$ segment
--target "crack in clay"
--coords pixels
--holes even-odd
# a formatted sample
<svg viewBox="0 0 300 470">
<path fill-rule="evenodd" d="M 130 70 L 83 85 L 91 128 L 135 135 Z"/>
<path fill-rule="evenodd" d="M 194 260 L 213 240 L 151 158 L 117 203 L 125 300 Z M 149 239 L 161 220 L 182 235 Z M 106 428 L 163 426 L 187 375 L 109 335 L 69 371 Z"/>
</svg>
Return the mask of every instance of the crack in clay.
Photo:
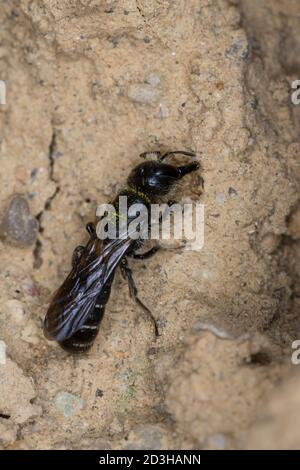
<svg viewBox="0 0 300 470">
<path fill-rule="evenodd" d="M 56 182 L 54 179 L 54 165 L 55 163 L 54 154 L 56 150 L 57 145 L 56 140 L 56 134 L 55 130 L 53 130 L 50 143 L 49 146 L 48 156 L 49 162 L 49 176 L 50 180 Z"/>
<path fill-rule="evenodd" d="M 139 6 L 138 1 L 139 0 L 136 0 L 136 8 L 144 23 L 145 27 L 149 29 L 154 39 L 155 39 L 165 48 L 172 52 L 171 48 L 160 38 L 160 36 L 155 33 L 153 29 L 149 24 L 149 23 L 146 18 L 141 7 Z"/>
<path fill-rule="evenodd" d="M 43 262 L 42 253 L 43 245 L 41 239 L 44 229 L 42 225 L 42 219 L 45 212 L 51 209 L 51 205 L 53 201 L 59 192 L 60 191 L 60 187 L 57 181 L 54 176 L 55 158 L 55 154 L 57 146 L 56 137 L 56 132 L 54 128 L 53 129 L 50 142 L 48 149 L 48 153 L 49 167 L 48 165 L 49 180 L 55 183 L 56 187 L 54 193 L 45 201 L 43 209 L 37 214 L 36 218 L 39 224 L 39 230 L 40 238 L 37 238 L 33 252 L 34 261 L 33 265 L 34 269 L 40 268 Z"/>
</svg>

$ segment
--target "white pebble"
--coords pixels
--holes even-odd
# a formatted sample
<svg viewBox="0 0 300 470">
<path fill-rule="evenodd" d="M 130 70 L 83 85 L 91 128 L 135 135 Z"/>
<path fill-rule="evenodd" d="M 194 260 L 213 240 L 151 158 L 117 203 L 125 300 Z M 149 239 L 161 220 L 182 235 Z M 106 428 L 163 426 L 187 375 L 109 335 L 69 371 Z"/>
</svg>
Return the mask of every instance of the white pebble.
<svg viewBox="0 0 300 470">
<path fill-rule="evenodd" d="M 131 85 L 129 88 L 128 93 L 128 97 L 134 101 L 141 104 L 153 104 L 158 100 L 160 92 L 155 88 L 152 86 L 148 84 L 137 84 L 135 85 Z"/>
<path fill-rule="evenodd" d="M 161 80 L 158 74 L 154 73 L 150 73 L 145 80 L 145 82 L 154 87 L 160 84 Z"/>
<path fill-rule="evenodd" d="M 223 193 L 219 193 L 218 195 L 217 193 L 216 200 L 217 203 L 222 205 L 223 203 L 224 205 L 225 199 L 225 194 Z"/>
</svg>

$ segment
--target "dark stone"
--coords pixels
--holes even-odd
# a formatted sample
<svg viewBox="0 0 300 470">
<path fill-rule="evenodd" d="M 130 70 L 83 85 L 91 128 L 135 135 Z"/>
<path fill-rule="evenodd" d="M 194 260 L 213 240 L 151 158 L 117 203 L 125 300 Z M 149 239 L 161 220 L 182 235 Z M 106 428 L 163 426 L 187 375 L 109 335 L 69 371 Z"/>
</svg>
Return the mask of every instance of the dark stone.
<svg viewBox="0 0 300 470">
<path fill-rule="evenodd" d="M 15 242 L 21 245 L 28 246 L 34 244 L 36 240 L 39 225 L 37 219 L 31 215 L 29 206 L 26 198 L 20 194 L 16 194 L 11 197 L 0 226 L 0 231 L 1 235 L 7 238 L 11 241 Z"/>
</svg>

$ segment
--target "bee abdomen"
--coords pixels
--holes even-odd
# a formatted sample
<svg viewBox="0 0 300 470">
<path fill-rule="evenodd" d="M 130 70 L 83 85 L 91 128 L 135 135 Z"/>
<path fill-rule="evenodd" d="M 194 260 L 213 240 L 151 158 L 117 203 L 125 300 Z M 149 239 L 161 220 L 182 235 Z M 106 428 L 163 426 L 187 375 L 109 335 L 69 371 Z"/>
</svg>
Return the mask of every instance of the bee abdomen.
<svg viewBox="0 0 300 470">
<path fill-rule="evenodd" d="M 95 340 L 99 330 L 101 322 L 105 312 L 105 308 L 110 296 L 111 289 L 111 285 L 113 280 L 114 274 L 111 275 L 111 276 L 97 298 L 95 306 L 93 310 L 79 330 L 75 332 L 72 336 L 64 340 L 59 343 L 62 348 L 69 352 L 74 353 L 83 353 L 91 348 Z"/>
<path fill-rule="evenodd" d="M 90 349 L 94 342 L 98 333 L 100 326 L 101 321 L 103 317 L 105 310 L 105 305 L 97 303 L 92 314 L 88 318 L 86 322 L 74 335 L 59 343 L 62 348 L 69 352 L 76 353 L 83 353 Z"/>
</svg>

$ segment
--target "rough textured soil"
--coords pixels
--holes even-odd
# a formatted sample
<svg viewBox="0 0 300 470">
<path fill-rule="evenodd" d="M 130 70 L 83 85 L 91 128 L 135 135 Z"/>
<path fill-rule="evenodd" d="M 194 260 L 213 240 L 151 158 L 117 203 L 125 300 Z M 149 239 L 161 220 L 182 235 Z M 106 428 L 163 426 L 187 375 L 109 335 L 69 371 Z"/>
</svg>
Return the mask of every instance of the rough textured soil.
<svg viewBox="0 0 300 470">
<path fill-rule="evenodd" d="M 0 78 L 7 86 L 6 105 L 0 105 L 1 182 L 0 187 L 1 230 L 0 315 L 0 446 L 16 449 L 201 448 L 300 448 L 299 371 L 291 365 L 292 341 L 299 339 L 300 273 L 299 136 L 300 108 L 291 103 L 291 81 L 300 78 L 300 6 L 298 0 L 115 0 L 13 0 L 0 2 Z M 41 327 L 49 299 L 69 271 L 73 248 L 86 240 L 85 223 L 93 219 L 97 204 L 109 201 L 123 184 L 130 169 L 139 162 L 138 154 L 146 150 L 194 149 L 201 164 L 205 190 L 195 176 L 184 186 L 179 200 L 198 200 L 205 204 L 205 243 L 202 251 L 160 251 L 152 260 L 131 262 L 141 297 L 157 319 L 161 336 L 154 342 L 151 326 L 129 299 L 127 287 L 118 273 L 99 335 L 92 350 L 84 357 L 72 357 L 44 338 Z"/>
</svg>

